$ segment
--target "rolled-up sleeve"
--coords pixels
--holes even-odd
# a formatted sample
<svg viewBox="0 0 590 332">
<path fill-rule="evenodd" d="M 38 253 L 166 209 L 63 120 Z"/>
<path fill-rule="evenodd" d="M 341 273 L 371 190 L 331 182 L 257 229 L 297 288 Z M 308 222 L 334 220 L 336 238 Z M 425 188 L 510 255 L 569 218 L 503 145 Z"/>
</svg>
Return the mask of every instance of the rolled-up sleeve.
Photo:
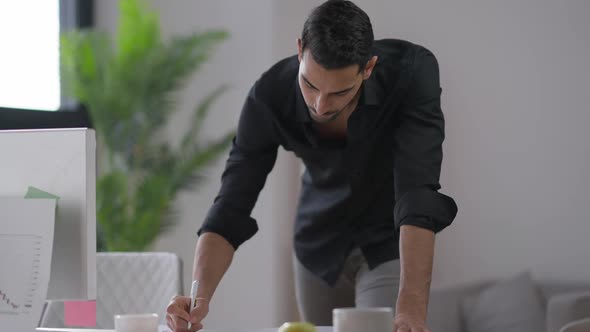
<svg viewBox="0 0 590 332">
<path fill-rule="evenodd" d="M 416 54 L 413 80 L 410 85 L 406 99 L 399 108 L 394 141 L 394 181 L 396 202 L 394 209 L 394 217 L 396 229 L 404 225 L 412 225 L 438 232 L 451 224 L 457 214 L 457 206 L 452 198 L 439 192 L 440 186 L 439 181 L 442 158 L 443 158 L 442 145 L 444 138 L 444 118 L 440 105 L 440 97 L 441 93 L 438 64 L 434 54 L 421 47 Z"/>
<path fill-rule="evenodd" d="M 251 217 L 252 210 L 265 183 L 268 174 L 272 169 L 276 160 L 278 144 L 270 110 L 257 94 L 255 85 L 251 90 L 244 104 L 241 114 L 236 135 L 234 139 L 221 181 L 221 187 L 198 233 L 213 232 L 222 236 L 236 249 L 244 242 L 252 237 L 258 230 L 257 221 Z"/>
</svg>

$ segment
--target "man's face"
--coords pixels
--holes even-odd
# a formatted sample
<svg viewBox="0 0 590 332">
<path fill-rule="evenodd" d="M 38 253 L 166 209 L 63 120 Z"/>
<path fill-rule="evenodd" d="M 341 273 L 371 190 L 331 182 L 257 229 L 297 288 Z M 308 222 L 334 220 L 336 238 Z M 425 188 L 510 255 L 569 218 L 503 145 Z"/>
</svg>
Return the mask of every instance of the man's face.
<svg viewBox="0 0 590 332">
<path fill-rule="evenodd" d="M 350 66 L 345 68 L 328 70 L 316 63 L 310 52 L 307 50 L 301 55 L 298 79 L 304 100 L 307 105 L 311 117 L 315 122 L 324 123 L 332 121 L 355 106 L 355 98 L 363 81 L 357 65 Z"/>
<path fill-rule="evenodd" d="M 298 78 L 302 93 L 312 119 L 319 123 L 326 123 L 337 119 L 340 115 L 350 113 L 356 105 L 357 97 L 363 80 L 370 76 L 376 58 L 372 59 L 364 70 L 359 72 L 358 65 L 354 65 L 340 69 L 336 69 L 328 70 L 316 63 L 308 49 L 301 53 L 301 47 L 299 47 L 299 58 L 300 62 Z"/>
</svg>

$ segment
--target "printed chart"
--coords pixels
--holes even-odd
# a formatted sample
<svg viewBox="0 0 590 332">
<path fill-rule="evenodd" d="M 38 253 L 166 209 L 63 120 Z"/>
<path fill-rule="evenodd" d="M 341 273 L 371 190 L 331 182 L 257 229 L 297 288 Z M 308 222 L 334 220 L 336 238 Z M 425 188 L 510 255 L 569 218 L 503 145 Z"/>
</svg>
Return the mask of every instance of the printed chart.
<svg viewBox="0 0 590 332">
<path fill-rule="evenodd" d="M 10 315 L 29 314 L 34 303 L 34 298 L 39 284 L 40 263 L 42 244 L 42 238 L 39 236 L 23 234 L 4 234 L 0 233 L 0 269 L 9 273 L 0 273 L 0 315 Z"/>
</svg>

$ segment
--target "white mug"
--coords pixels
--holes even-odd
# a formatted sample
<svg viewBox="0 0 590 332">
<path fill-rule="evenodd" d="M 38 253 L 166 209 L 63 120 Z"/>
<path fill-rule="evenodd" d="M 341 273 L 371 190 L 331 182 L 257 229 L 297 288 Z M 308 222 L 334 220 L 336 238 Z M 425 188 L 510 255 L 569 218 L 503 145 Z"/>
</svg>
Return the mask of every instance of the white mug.
<svg viewBox="0 0 590 332">
<path fill-rule="evenodd" d="M 115 332 L 158 332 L 158 315 L 154 313 L 155 314 L 129 314 L 115 315 L 114 320 Z"/>
<path fill-rule="evenodd" d="M 334 332 L 393 332 L 394 317 L 392 308 L 382 307 L 384 308 L 337 308 L 333 310 L 333 320 Z"/>
</svg>

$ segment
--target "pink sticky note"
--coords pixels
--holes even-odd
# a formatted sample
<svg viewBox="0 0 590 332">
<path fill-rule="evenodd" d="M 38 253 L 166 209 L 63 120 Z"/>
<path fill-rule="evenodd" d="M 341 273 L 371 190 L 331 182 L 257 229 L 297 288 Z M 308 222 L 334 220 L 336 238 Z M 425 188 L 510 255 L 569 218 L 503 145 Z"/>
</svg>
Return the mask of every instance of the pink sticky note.
<svg viewBox="0 0 590 332">
<path fill-rule="evenodd" d="M 96 301 L 69 301 L 64 303 L 64 322 L 66 326 L 75 327 L 96 327 Z"/>
</svg>

